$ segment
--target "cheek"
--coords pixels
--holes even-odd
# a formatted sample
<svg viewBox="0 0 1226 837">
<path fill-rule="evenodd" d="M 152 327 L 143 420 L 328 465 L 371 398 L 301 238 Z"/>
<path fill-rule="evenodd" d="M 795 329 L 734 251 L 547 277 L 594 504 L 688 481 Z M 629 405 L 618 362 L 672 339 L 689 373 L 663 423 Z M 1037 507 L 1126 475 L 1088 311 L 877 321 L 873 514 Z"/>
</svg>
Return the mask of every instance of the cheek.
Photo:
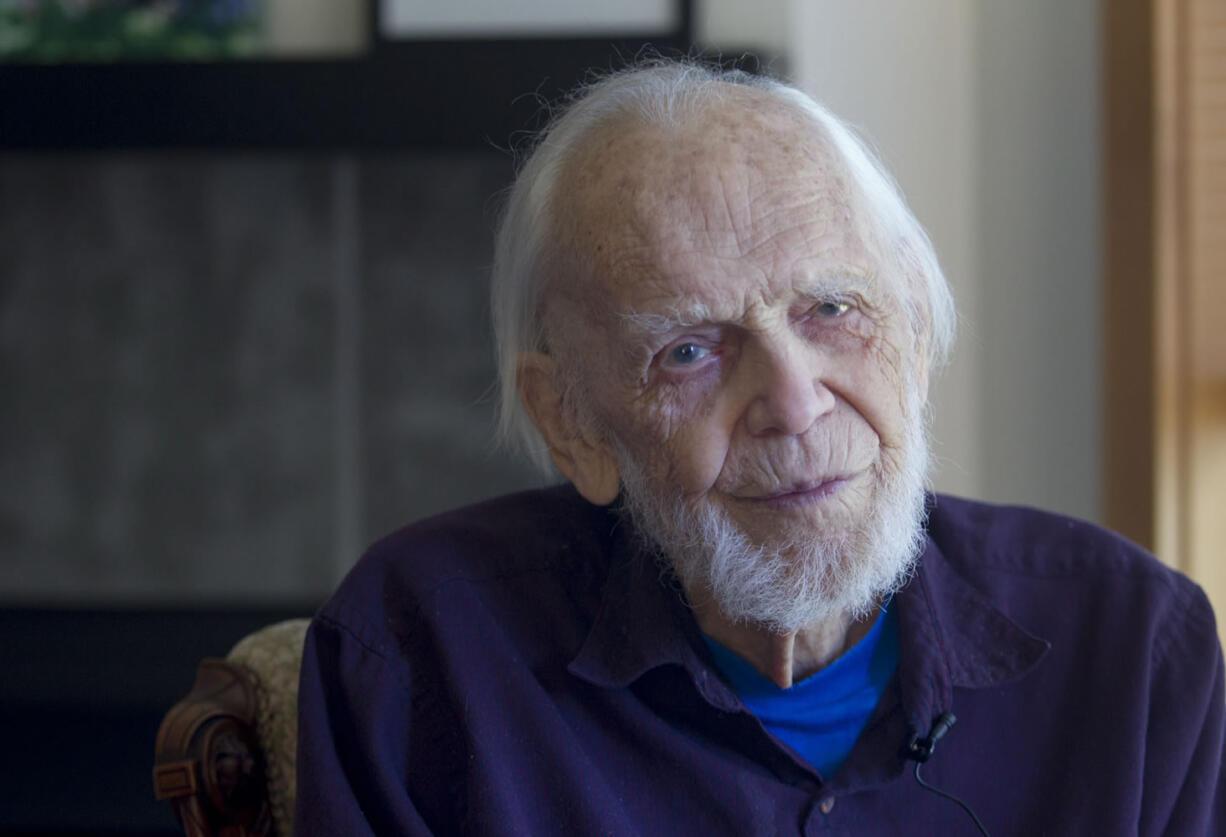
<svg viewBox="0 0 1226 837">
<path fill-rule="evenodd" d="M 659 484 L 671 486 L 682 496 L 690 497 L 699 495 L 710 489 L 719 475 L 727 458 L 731 435 L 731 428 L 722 413 L 716 393 L 695 391 L 685 392 L 675 390 L 642 399 L 619 417 L 619 426 L 630 430 L 622 437 L 638 460 Z"/>
<path fill-rule="evenodd" d="M 883 448 L 896 448 L 905 441 L 905 424 L 908 394 L 911 383 L 907 374 L 908 357 L 897 348 L 896 343 L 885 339 L 874 339 L 866 342 L 854 358 L 849 362 L 840 378 L 839 386 L 845 398 L 874 430 Z"/>
<path fill-rule="evenodd" d="M 720 422 L 708 420 L 689 422 L 672 447 L 676 483 L 682 494 L 691 497 L 702 495 L 714 487 L 727 462 L 731 437 L 730 431 Z"/>
</svg>

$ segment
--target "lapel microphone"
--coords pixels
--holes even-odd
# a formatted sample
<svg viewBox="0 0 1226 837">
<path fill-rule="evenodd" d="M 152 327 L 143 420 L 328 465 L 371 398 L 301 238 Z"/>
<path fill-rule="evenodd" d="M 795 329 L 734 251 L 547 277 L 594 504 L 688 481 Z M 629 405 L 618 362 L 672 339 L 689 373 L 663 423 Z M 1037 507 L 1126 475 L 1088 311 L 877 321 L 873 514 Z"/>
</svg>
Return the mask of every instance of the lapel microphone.
<svg viewBox="0 0 1226 837">
<path fill-rule="evenodd" d="M 939 715 L 926 736 L 920 737 L 918 733 L 913 734 L 904 752 L 905 757 L 915 761 L 914 776 L 919 785 L 926 790 L 955 803 L 969 816 L 980 833 L 985 837 L 990 837 L 987 830 L 972 809 L 959 798 L 928 783 L 920 776 L 920 767 L 932 757 L 937 742 L 945 736 L 956 721 L 956 717 L 950 712 L 946 711 Z"/>
</svg>

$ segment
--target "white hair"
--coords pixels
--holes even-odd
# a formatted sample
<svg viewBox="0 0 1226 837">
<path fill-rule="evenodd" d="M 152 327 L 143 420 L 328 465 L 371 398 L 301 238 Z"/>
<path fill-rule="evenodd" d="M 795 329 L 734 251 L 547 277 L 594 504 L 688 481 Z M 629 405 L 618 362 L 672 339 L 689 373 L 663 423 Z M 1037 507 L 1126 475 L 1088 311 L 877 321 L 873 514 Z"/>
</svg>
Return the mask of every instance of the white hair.
<svg viewBox="0 0 1226 837">
<path fill-rule="evenodd" d="M 548 451 L 519 400 L 517 381 L 520 354 L 545 350 L 544 298 L 558 260 L 556 227 L 552 214 L 555 195 L 568 162 L 607 126 L 627 119 L 649 124 L 672 124 L 702 112 L 702 106 L 717 103 L 733 85 L 758 90 L 813 120 L 816 135 L 828 142 L 842 162 L 886 258 L 908 281 L 899 296 L 918 343 L 926 347 L 929 363 L 937 367 L 947 359 L 953 340 L 956 318 L 952 297 L 930 240 L 906 204 L 890 173 L 849 126 L 800 90 L 774 79 L 682 61 L 655 60 L 605 76 L 577 91 L 541 133 L 511 186 L 497 231 L 491 285 L 491 298 L 500 390 L 498 431 L 503 442 L 520 445 L 540 467 L 550 470 Z"/>
</svg>

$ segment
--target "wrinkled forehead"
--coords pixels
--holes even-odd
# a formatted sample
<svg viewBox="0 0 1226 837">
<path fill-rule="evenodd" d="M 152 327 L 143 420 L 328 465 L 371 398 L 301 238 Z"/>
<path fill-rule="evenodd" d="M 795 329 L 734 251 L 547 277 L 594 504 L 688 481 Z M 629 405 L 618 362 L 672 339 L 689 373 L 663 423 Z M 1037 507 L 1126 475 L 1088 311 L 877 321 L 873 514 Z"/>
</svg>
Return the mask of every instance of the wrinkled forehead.
<svg viewBox="0 0 1226 837">
<path fill-rule="evenodd" d="M 552 216 L 566 276 L 552 291 L 584 306 L 613 304 L 637 277 L 658 285 L 667 277 L 683 286 L 687 276 L 701 275 L 704 262 L 796 254 L 808 249 L 848 263 L 850 269 L 867 257 L 867 232 L 843 162 L 815 120 L 757 90 L 730 87 L 726 98 L 694 105 L 672 122 L 662 124 L 628 116 L 592 137 L 564 168 Z M 804 220 L 802 224 L 779 223 L 782 217 Z"/>
</svg>

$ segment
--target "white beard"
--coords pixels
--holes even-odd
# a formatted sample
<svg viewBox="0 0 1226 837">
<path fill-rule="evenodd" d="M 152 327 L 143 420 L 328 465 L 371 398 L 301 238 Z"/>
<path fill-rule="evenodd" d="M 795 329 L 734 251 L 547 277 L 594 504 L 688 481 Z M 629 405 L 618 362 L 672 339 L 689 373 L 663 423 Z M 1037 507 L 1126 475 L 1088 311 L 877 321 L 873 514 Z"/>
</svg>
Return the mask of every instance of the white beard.
<svg viewBox="0 0 1226 837">
<path fill-rule="evenodd" d="M 925 489 L 929 451 L 920 405 L 912 403 L 904 443 L 894 467 L 876 465 L 877 487 L 867 515 L 855 524 L 838 532 L 819 531 L 803 538 L 791 537 L 768 543 L 754 543 L 722 508 L 708 502 L 694 508 L 662 486 L 654 485 L 637 460 L 624 449 L 619 451 L 624 505 L 639 533 L 648 539 L 690 595 L 706 595 L 732 623 L 755 625 L 783 636 L 820 621 L 842 615 L 861 620 L 907 582 L 924 545 Z"/>
</svg>

